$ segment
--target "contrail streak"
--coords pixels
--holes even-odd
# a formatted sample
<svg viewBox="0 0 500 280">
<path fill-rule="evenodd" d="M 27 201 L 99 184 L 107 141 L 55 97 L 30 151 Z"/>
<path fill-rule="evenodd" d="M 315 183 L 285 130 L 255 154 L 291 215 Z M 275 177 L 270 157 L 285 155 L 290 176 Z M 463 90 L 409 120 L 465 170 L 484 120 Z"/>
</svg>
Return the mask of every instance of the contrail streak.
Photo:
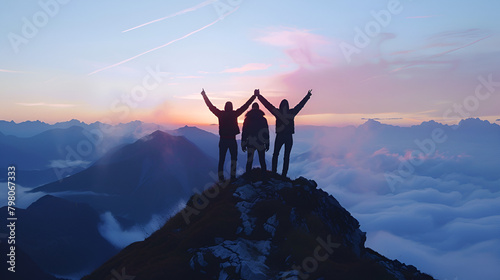
<svg viewBox="0 0 500 280">
<path fill-rule="evenodd" d="M 4 69 L 0 69 L 0 72 L 11 73 L 28 73 L 30 72 L 20 71 L 12 70 Z"/>
<path fill-rule="evenodd" d="M 472 45 L 477 43 L 492 36 L 493 35 L 490 35 L 483 37 L 465 45 L 449 50 L 446 51 L 435 55 L 430 57 L 436 57 L 440 56 L 456 51 Z"/>
<path fill-rule="evenodd" d="M 77 105 L 73 104 L 54 103 L 50 103 L 41 102 L 37 103 L 16 103 L 17 105 L 31 107 L 37 107 L 41 106 L 48 107 L 52 107 L 65 108 L 74 107 Z"/>
<path fill-rule="evenodd" d="M 428 57 L 430 58 L 434 58 L 442 56 L 456 51 L 467 47 L 477 43 L 488 38 L 492 36 L 493 35 L 490 35 L 483 37 L 476 40 L 467 44 L 461 46 L 430 56 Z M 400 67 L 396 69 L 390 71 L 391 73 L 393 72 L 397 72 L 403 70 L 412 66 L 420 64 L 419 62 L 415 63 L 411 63 L 405 66 Z"/>
<path fill-rule="evenodd" d="M 132 57 L 111 65 L 105 67 L 94 71 L 86 75 L 88 75 L 89 76 L 95 74 L 104 70 L 112 68 L 120 65 L 135 59 L 146 54 L 157 50 L 167 46 L 171 44 L 186 38 L 213 25 L 221 20 L 226 16 L 232 13 L 238 9 L 239 7 L 234 8 L 234 9 L 223 16 L 218 18 L 218 19 L 208 24 L 179 38 L 173 40 L 165 44 L 146 51 L 136 55 Z"/>
<path fill-rule="evenodd" d="M 426 16 L 413 16 L 405 17 L 408 19 L 418 19 L 427 18 L 438 17 L 438 15 L 430 15 Z"/>
<path fill-rule="evenodd" d="M 133 27 L 123 31 L 121 32 L 124 33 L 141 27 L 157 22 L 183 14 L 194 11 L 212 3 L 218 0 L 208 0 L 192 7 L 183 10 L 167 16 L 153 20 L 149 22 Z"/>
</svg>

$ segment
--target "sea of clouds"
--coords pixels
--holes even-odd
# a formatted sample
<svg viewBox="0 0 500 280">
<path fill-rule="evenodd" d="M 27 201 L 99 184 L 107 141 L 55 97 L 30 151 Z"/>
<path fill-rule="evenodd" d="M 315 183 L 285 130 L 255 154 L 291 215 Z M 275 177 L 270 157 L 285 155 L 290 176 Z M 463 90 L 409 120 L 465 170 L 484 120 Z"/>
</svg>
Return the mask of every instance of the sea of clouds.
<svg viewBox="0 0 500 280">
<path fill-rule="evenodd" d="M 445 126 L 432 122 L 412 127 L 393 127 L 370 121 L 359 127 L 333 128 L 305 128 L 297 131 L 296 142 L 300 151 L 309 145 L 311 149 L 304 152 L 293 151 L 289 175 L 293 177 L 303 176 L 315 180 L 321 188 L 333 195 L 360 223 L 361 229 L 367 233 L 367 246 L 390 258 L 413 265 L 438 279 L 497 279 L 500 274 L 500 126 L 477 120 L 465 120 L 458 126 Z M 442 138 L 433 145 L 430 140 L 435 129 L 440 130 Z"/>
</svg>

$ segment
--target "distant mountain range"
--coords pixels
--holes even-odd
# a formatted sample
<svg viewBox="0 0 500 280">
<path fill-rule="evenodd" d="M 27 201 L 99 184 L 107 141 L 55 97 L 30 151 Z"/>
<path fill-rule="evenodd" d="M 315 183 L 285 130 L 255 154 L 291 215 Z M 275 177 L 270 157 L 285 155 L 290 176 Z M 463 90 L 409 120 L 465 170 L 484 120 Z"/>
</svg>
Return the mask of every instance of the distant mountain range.
<svg viewBox="0 0 500 280">
<path fill-rule="evenodd" d="M 19 123 L 0 121 L 0 165 L 5 166 L 15 164 L 19 174 L 18 183 L 26 187 L 35 187 L 64 178 L 81 171 L 90 166 L 107 152 L 133 142 L 159 129 L 176 136 L 183 136 L 193 143 L 207 155 L 216 160 L 218 159 L 218 135 L 193 127 L 186 126 L 173 130 L 165 130 L 164 126 L 137 121 L 110 126 L 99 122 L 88 124 L 76 120 L 61 122 L 53 125 L 38 121 L 30 121 Z M 238 167 L 243 167 L 246 161 L 246 155 L 239 148 Z M 6 180 L 5 174 L 0 174 L 0 181 Z"/>
<path fill-rule="evenodd" d="M 86 204 L 77 203 L 48 195 L 41 198 L 26 209 L 16 209 L 16 246 L 27 254 L 40 268 L 49 273 L 58 275 L 71 274 L 86 271 L 98 265 L 118 251 L 98 233 L 98 226 L 101 221 L 98 212 Z M 0 216 L 5 222 L 7 217 L 7 207 L 1 207 Z M 4 226 L 0 228 L 0 233 L 7 234 L 8 228 Z M 19 261 L 19 270 L 23 269 L 24 264 Z"/>
<path fill-rule="evenodd" d="M 30 137 L 52 129 L 64 129 L 69 128 L 73 126 L 77 126 L 84 127 L 88 125 L 78 120 L 74 119 L 69 121 L 64 122 L 60 122 L 53 124 L 49 124 L 38 120 L 36 121 L 27 121 L 18 123 L 11 121 L 0 120 L 0 132 L 6 135 L 10 135 L 20 137 Z"/>
<path fill-rule="evenodd" d="M 0 161 L 1 166 L 15 165 L 19 173 L 18 183 L 26 187 L 34 187 L 63 178 L 78 172 L 89 166 L 107 152 L 121 145 L 129 144 L 163 126 L 143 123 L 138 121 L 112 126 L 100 123 L 86 124 L 77 120 L 72 121 L 57 123 L 52 125 L 38 121 L 29 121 L 17 124 L 13 122 L 0 121 Z M 5 181 L 5 174 L 0 174 L 0 181 Z"/>
<path fill-rule="evenodd" d="M 49 124 L 38 120 L 36 121 L 27 121 L 18 123 L 11 121 L 0 120 L 0 132 L 6 135 L 10 135 L 20 137 L 31 137 L 46 131 L 54 129 L 65 129 L 76 126 L 81 127 L 87 130 L 97 129 L 104 130 L 111 129 L 115 134 L 124 131 L 127 133 L 134 133 L 139 134 L 143 131 L 152 131 L 160 129 L 165 129 L 165 127 L 156 124 L 146 123 L 139 121 L 134 121 L 127 123 L 122 123 L 112 126 L 100 122 L 96 122 L 88 124 L 75 119 L 72 120 L 53 124 Z M 140 136 L 146 135 L 144 134 Z"/>
<path fill-rule="evenodd" d="M 356 162 L 365 161 L 366 168 L 382 172 L 397 170 L 401 161 L 408 161 L 410 156 L 427 159 L 414 171 L 418 174 L 430 174 L 438 177 L 442 172 L 442 164 L 436 159 L 455 159 L 448 168 L 454 168 L 456 172 L 471 176 L 477 176 L 494 179 L 498 176 L 497 167 L 500 156 L 500 149 L 491 149 L 500 143 L 500 125 L 476 118 L 468 118 L 460 121 L 458 125 L 444 125 L 433 120 L 409 127 L 403 127 L 383 124 L 375 120 L 369 120 L 357 127 L 317 127 L 309 126 L 297 129 L 294 142 L 304 143 L 299 145 L 308 146 L 303 153 L 295 149 L 292 153 L 292 164 L 310 164 L 315 161 L 326 160 L 352 165 Z M 469 167 L 473 162 L 474 168 Z"/>
<path fill-rule="evenodd" d="M 20 184 L 26 187 L 34 187 L 61 179 L 81 171 L 91 165 L 107 152 L 133 142 L 163 126 L 136 121 L 112 126 L 100 123 L 86 124 L 77 120 L 72 120 L 51 125 L 39 121 L 18 123 L 0 121 L 0 164 L 4 166 L 15 164 L 20 175 L 18 179 Z M 390 147 L 390 152 L 404 153 L 410 147 L 416 147 L 415 140 L 423 140 L 431 137 L 433 129 L 442 129 L 451 141 L 439 147 L 441 151 L 444 149 L 456 154 L 476 151 L 475 143 L 483 143 L 488 146 L 490 139 L 496 140 L 500 126 L 490 122 L 472 118 L 461 121 L 459 125 L 445 125 L 432 121 L 409 127 L 392 126 L 370 119 L 358 127 L 329 127 L 307 126 L 298 127 L 294 139 L 294 147 L 292 157 L 305 159 L 322 145 L 330 147 L 321 150 L 333 150 L 335 145 L 345 150 L 356 149 L 375 151 L 384 147 Z M 163 130 L 173 135 L 183 136 L 211 158 L 218 160 L 218 135 L 193 127 L 186 126 L 175 130 Z M 238 147 L 238 168 L 242 171 L 246 162 L 246 155 Z M 19 135 L 32 135 L 34 130 L 43 132 L 26 138 Z M 0 181 L 5 181 L 5 174 L 0 173 Z M 18 135 L 7 135 L 18 131 Z M 331 141 L 327 141 L 326 137 L 331 137 Z M 313 141 L 314 147 L 310 149 Z"/>
<path fill-rule="evenodd" d="M 0 161 L 2 165 L 14 164 L 25 170 L 37 170 L 49 168 L 53 161 L 58 159 L 65 160 L 72 151 L 76 153 L 77 147 L 81 141 L 86 140 L 85 131 L 81 126 L 71 126 L 73 127 L 63 129 L 57 128 L 46 131 L 31 137 L 24 138 L 10 135 L 0 135 L 0 151 L 3 155 Z M 87 146 L 91 149 L 85 153 L 85 160 L 89 161 L 93 161 L 99 156 L 98 149 L 91 146 Z"/>
</svg>

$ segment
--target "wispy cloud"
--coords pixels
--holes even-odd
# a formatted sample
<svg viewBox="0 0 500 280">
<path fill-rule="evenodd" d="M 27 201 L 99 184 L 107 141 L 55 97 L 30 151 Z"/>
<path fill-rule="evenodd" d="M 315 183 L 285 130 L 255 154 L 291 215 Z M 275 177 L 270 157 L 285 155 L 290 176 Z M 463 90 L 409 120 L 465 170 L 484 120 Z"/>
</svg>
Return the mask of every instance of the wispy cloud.
<svg viewBox="0 0 500 280">
<path fill-rule="evenodd" d="M 203 76 L 189 75 L 185 76 L 179 76 L 172 78 L 175 79 L 196 79 L 203 78 Z"/>
<path fill-rule="evenodd" d="M 405 17 L 408 19 L 416 19 L 429 18 L 438 17 L 438 15 L 429 15 L 425 16 L 411 16 Z"/>
<path fill-rule="evenodd" d="M 364 117 L 360 119 L 365 120 L 371 120 L 369 119 L 376 120 L 400 120 L 404 118 L 398 117 L 382 118 L 377 118 L 379 117 L 373 118 L 364 118 Z"/>
<path fill-rule="evenodd" d="M 331 41 L 325 37 L 320 35 L 314 34 L 309 30 L 292 28 L 273 28 L 264 30 L 264 35 L 255 39 L 258 41 L 272 46 L 284 48 L 284 52 L 297 64 L 301 66 L 315 66 L 324 65 L 330 63 L 327 58 L 320 55 L 319 51 L 323 46 L 330 45 Z"/>
<path fill-rule="evenodd" d="M 16 103 L 16 105 L 24 106 L 29 107 L 49 107 L 64 108 L 68 108 L 78 106 L 74 104 L 56 103 L 51 103 L 39 102 L 37 103 Z"/>
<path fill-rule="evenodd" d="M 169 18 L 195 11 L 216 1 L 218 0 L 208 0 L 189 8 L 180 11 L 173 14 L 147 22 L 123 31 L 121 32 L 123 33 L 139 28 L 146 26 L 150 24 L 162 21 Z"/>
<path fill-rule="evenodd" d="M 181 37 L 168 42 L 168 43 L 161 45 L 146 51 L 138 54 L 132 57 L 126 59 L 117 63 L 104 67 L 94 71 L 87 74 L 88 76 L 93 75 L 100 72 L 120 65 L 133 60 L 142 56 L 146 54 L 160 49 L 186 38 L 203 30 L 215 24 L 221 20 L 226 16 L 236 11 L 239 7 L 236 7 L 222 17 L 217 18 L 216 20 L 204 26 Z"/>
<path fill-rule="evenodd" d="M 300 42 L 306 41 L 308 44 L 317 45 L 322 45 L 329 44 L 329 41 L 325 37 L 311 33 L 309 30 L 292 28 L 282 28 L 278 29 L 269 29 L 265 31 L 265 35 L 258 38 L 255 40 L 275 46 L 288 47 L 294 47 Z"/>
<path fill-rule="evenodd" d="M 265 70 L 272 66 L 271 64 L 257 63 L 248 63 L 250 64 L 246 64 L 240 67 L 225 69 L 227 70 L 222 71 L 222 73 L 241 73 L 250 71 Z"/>
<path fill-rule="evenodd" d="M 4 69 L 0 69 L 0 72 L 7 73 L 17 73 L 22 74 L 29 73 L 31 72 L 21 71 L 14 70 Z"/>
</svg>

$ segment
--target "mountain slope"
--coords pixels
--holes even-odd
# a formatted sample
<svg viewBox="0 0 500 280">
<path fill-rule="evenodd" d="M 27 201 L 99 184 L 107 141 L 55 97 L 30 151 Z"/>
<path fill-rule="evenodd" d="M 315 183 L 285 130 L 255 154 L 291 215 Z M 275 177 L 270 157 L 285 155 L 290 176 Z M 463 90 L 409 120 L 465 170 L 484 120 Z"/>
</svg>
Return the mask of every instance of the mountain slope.
<svg viewBox="0 0 500 280">
<path fill-rule="evenodd" d="M 110 211 L 116 216 L 121 216 L 140 223 L 148 222 L 152 215 L 169 209 L 178 204 L 179 200 L 187 200 L 192 193 L 192 186 L 203 186 L 213 181 L 211 174 L 216 166 L 215 160 L 208 157 L 193 144 L 183 137 L 179 136 L 172 136 L 164 132 L 157 131 L 131 144 L 122 147 L 108 153 L 85 170 L 69 177 L 34 189 L 33 192 L 40 191 L 49 193 L 68 192 L 65 196 L 69 199 L 88 203 L 100 211 Z"/>
<path fill-rule="evenodd" d="M 66 146 L 75 146 L 81 139 L 85 139 L 81 127 L 73 127 L 66 129 L 56 129 L 44 132 L 32 137 L 24 138 L 8 135 L 0 135 L 0 153 L 3 155 L 0 161 L 1 165 L 15 164 L 24 169 L 39 169 L 46 168 L 50 165 L 50 160 L 60 159 L 64 159 L 67 152 L 65 149 Z"/>
<path fill-rule="evenodd" d="M 63 275 L 89 270 L 102 262 L 117 252 L 115 248 L 101 236 L 98 230 L 98 226 L 101 221 L 98 213 L 88 205 L 74 202 L 52 196 L 46 195 L 35 202 L 26 209 L 16 209 L 16 215 L 18 219 L 16 223 L 16 246 L 29 255 L 34 262 L 44 270 L 52 274 Z M 7 220 L 7 206 L 0 208 L 2 220 Z M 0 233 L 7 233 L 8 228 L 2 226 Z"/>
<path fill-rule="evenodd" d="M 160 125 L 143 123 L 139 121 L 130 122 L 125 124 L 109 125 L 98 122 L 86 124 L 77 120 L 58 123 L 51 125 L 40 121 L 19 123 L 0 121 L 0 164 L 4 166 L 15 164 L 18 171 L 23 171 L 25 176 L 19 176 L 19 184 L 28 187 L 36 187 L 65 177 L 76 173 L 82 170 L 99 158 L 116 147 L 134 142 L 140 137 L 147 135 L 161 127 Z M 6 181 L 5 174 L 0 174 L 0 181 Z"/>
<path fill-rule="evenodd" d="M 15 272 L 12 272 L 7 269 L 10 267 L 9 260 L 9 256 L 6 255 L 10 253 L 10 246 L 5 242 L 0 242 L 0 252 L 3 252 L 0 255 L 1 268 L 0 275 L 0 279 L 19 280 L 31 279 L 44 280 L 59 280 L 56 277 L 49 274 L 44 271 L 20 248 L 16 248 L 15 252 L 16 262 Z"/>
<path fill-rule="evenodd" d="M 268 173 L 270 179 L 262 181 L 257 178 L 259 173 L 254 169 L 252 174 L 245 174 L 229 185 L 215 185 L 201 196 L 196 194 L 188 203 L 186 208 L 173 217 L 160 229 L 144 241 L 131 244 L 84 279 L 113 279 L 112 271 L 118 271 L 137 279 L 319 279 L 434 279 L 421 273 L 414 267 L 390 260 L 369 249 L 364 247 L 365 233 L 360 231 L 358 222 L 331 196 L 316 187 L 316 182 L 301 178 L 292 181 L 284 180 L 276 175 Z"/>
<path fill-rule="evenodd" d="M 215 148 L 218 147 L 219 137 L 216 135 L 207 131 L 200 129 L 196 127 L 190 127 L 186 125 L 186 126 L 177 129 L 172 131 L 172 135 L 184 136 L 186 138 L 197 146 L 208 155 L 215 159 L 218 159 L 218 149 Z"/>
<path fill-rule="evenodd" d="M 23 172 L 25 176 L 19 176 L 18 183 L 26 187 L 35 187 L 56 180 L 63 179 L 58 177 L 64 177 L 78 172 L 103 155 L 109 146 L 104 143 L 110 139 L 107 138 L 97 143 L 92 132 L 80 126 L 74 126 L 67 128 L 58 128 L 47 130 L 31 137 L 20 137 L 9 135 L 0 135 L 0 163 L 2 166 L 15 165 L 17 170 Z M 113 144 L 120 143 L 129 139 L 121 139 L 113 142 Z M 0 180 L 6 180 L 5 175 L 1 173 Z"/>
</svg>

